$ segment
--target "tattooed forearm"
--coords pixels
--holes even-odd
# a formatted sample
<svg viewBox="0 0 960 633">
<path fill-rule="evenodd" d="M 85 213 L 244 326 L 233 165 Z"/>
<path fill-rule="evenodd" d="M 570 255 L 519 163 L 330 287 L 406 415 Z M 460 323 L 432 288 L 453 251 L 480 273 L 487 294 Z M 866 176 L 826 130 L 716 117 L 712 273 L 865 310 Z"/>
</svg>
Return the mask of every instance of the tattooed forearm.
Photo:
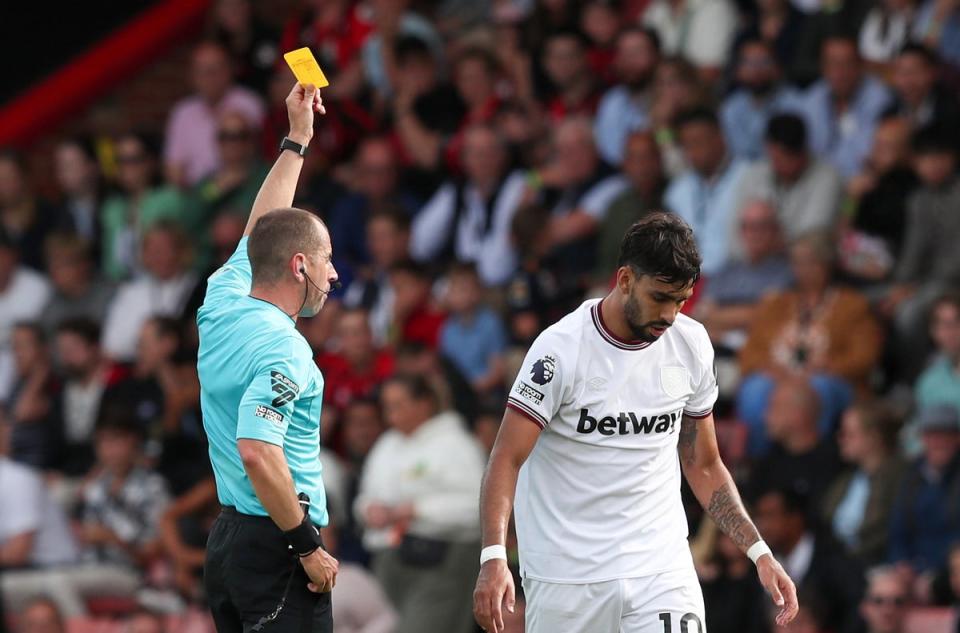
<svg viewBox="0 0 960 633">
<path fill-rule="evenodd" d="M 681 463 L 688 466 L 693 464 L 695 460 L 695 448 L 698 429 L 697 420 L 684 416 L 681 421 L 681 427 L 678 439 L 678 450 Z"/>
<path fill-rule="evenodd" d="M 713 494 L 707 508 L 707 512 L 722 531 L 730 537 L 741 550 L 745 550 L 760 539 L 759 533 L 748 516 L 744 507 L 732 483 L 723 483 Z"/>
</svg>

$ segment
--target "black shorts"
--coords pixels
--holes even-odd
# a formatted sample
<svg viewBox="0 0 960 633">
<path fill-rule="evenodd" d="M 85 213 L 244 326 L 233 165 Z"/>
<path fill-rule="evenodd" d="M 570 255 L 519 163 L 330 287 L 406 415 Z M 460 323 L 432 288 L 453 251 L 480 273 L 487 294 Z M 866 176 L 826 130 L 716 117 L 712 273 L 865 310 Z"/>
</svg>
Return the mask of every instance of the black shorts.
<svg viewBox="0 0 960 633">
<path fill-rule="evenodd" d="M 332 633 L 331 593 L 313 593 L 307 587 L 309 579 L 299 562 L 288 551 L 287 542 L 282 532 L 269 517 L 240 514 L 232 508 L 225 508 L 214 524 L 207 542 L 204 580 L 208 601 L 218 633 L 282 632 L 287 633 Z"/>
</svg>

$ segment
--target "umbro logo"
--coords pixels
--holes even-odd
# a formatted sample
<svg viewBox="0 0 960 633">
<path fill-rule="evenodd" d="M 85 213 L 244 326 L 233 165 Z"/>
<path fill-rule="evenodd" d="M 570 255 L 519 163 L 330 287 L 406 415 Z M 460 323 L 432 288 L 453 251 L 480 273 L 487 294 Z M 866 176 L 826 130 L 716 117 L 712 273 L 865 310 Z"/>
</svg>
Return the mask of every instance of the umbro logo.
<svg viewBox="0 0 960 633">
<path fill-rule="evenodd" d="M 276 395 L 272 402 L 272 407 L 279 408 L 294 400 L 297 396 L 299 392 L 299 386 L 294 382 L 280 372 L 275 371 L 271 371 L 271 389 Z"/>
<path fill-rule="evenodd" d="M 600 377 L 596 377 L 588 380 L 586 383 L 587 386 L 590 391 L 602 391 L 607 383 L 607 379 Z"/>
</svg>

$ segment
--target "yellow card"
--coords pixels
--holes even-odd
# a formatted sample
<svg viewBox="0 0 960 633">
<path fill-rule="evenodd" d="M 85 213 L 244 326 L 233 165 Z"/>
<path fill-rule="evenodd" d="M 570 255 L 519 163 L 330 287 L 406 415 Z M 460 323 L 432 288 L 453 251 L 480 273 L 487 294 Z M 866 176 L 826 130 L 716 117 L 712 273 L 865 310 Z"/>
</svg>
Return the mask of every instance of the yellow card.
<svg viewBox="0 0 960 633">
<path fill-rule="evenodd" d="M 299 83 L 305 86 L 312 84 L 318 88 L 322 88 L 328 86 L 329 82 L 324 75 L 309 47 L 303 47 L 284 54 L 284 58 L 295 75 Z"/>
</svg>

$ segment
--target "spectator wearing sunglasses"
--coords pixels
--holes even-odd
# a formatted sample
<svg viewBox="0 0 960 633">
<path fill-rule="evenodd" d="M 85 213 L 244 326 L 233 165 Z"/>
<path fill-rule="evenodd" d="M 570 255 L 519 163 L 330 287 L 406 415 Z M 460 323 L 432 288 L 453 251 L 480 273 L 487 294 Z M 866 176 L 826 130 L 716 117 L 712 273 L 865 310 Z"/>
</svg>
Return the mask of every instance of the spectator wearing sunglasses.
<svg viewBox="0 0 960 633">
<path fill-rule="evenodd" d="M 867 589 L 860 606 L 860 613 L 866 624 L 865 633 L 902 633 L 907 630 L 904 627 L 905 617 L 910 598 L 909 586 L 904 576 L 893 567 L 885 566 L 872 569 L 867 574 Z"/>
</svg>

